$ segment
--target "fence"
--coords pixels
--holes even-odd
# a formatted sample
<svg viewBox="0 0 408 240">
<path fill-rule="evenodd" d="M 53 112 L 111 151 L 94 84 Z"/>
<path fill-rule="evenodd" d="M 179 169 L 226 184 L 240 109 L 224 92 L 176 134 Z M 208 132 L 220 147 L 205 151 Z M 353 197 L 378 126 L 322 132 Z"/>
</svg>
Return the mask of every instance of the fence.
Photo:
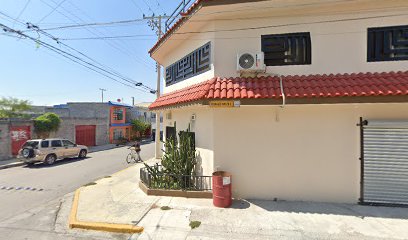
<svg viewBox="0 0 408 240">
<path fill-rule="evenodd" d="M 182 13 L 186 13 L 185 12 L 195 1 L 192 2 L 192 0 L 182 0 L 180 4 L 178 5 L 174 11 L 165 22 L 165 29 L 166 31 L 170 29 L 175 22 L 181 17 Z"/>
<path fill-rule="evenodd" d="M 154 175 L 150 174 L 146 167 L 140 169 L 140 179 L 148 188 L 153 189 L 179 190 L 200 191 L 212 191 L 212 176 L 203 176 L 187 175 L 165 174 L 160 174 Z M 162 168 L 160 165 L 160 169 Z"/>
</svg>

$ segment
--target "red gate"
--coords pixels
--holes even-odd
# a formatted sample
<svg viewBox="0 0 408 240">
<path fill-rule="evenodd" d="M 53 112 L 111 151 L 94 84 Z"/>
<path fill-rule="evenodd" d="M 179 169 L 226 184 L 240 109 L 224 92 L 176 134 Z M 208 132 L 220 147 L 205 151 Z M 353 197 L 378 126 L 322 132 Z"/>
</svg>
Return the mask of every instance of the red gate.
<svg viewBox="0 0 408 240">
<path fill-rule="evenodd" d="M 89 146 L 94 146 L 96 145 L 95 141 L 96 131 L 96 125 L 77 125 L 76 128 L 76 144 L 84 145 Z"/>
<path fill-rule="evenodd" d="M 19 153 L 18 152 L 24 143 L 31 138 L 31 135 L 30 126 L 11 126 L 10 131 L 11 142 L 12 148 L 12 155 L 15 156 Z"/>
</svg>

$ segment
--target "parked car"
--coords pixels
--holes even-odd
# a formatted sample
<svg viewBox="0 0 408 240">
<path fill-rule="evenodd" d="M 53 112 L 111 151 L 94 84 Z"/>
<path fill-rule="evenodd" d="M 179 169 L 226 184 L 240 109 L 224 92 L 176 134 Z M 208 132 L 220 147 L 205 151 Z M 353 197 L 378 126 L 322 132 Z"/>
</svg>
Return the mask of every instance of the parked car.
<svg viewBox="0 0 408 240">
<path fill-rule="evenodd" d="M 36 139 L 27 141 L 21 148 L 18 155 L 18 159 L 30 165 L 38 162 L 42 162 L 48 165 L 54 164 L 57 160 L 67 158 L 77 157 L 80 158 L 85 158 L 88 152 L 88 148 L 83 145 L 78 145 L 68 140 L 64 139 L 59 139 L 55 138 L 53 139 Z"/>
</svg>

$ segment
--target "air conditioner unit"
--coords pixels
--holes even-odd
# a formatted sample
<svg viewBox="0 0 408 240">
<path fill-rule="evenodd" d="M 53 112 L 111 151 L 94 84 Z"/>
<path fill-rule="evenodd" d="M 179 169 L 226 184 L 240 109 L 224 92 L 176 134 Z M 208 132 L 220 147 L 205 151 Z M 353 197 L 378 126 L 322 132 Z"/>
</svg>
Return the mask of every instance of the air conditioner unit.
<svg viewBox="0 0 408 240">
<path fill-rule="evenodd" d="M 262 53 L 246 53 L 238 54 L 237 57 L 237 70 L 240 71 L 265 71 L 264 56 L 265 55 L 261 52 Z"/>
</svg>

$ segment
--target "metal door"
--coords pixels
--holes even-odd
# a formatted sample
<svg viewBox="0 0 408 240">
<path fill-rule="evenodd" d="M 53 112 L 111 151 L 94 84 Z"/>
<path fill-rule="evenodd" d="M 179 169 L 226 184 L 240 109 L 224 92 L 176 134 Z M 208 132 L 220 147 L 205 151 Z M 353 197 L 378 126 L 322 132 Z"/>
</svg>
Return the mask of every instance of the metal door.
<svg viewBox="0 0 408 240">
<path fill-rule="evenodd" d="M 10 131 L 11 142 L 12 148 L 12 155 L 15 156 L 19 153 L 18 152 L 24 143 L 31 138 L 30 126 L 11 126 Z"/>
<path fill-rule="evenodd" d="M 408 205 L 408 122 L 396 121 L 377 121 L 367 120 L 361 122 L 362 154 L 361 158 L 362 162 L 362 169 L 361 202 L 370 204 L 403 205 Z"/>
<path fill-rule="evenodd" d="M 90 146 L 95 146 L 96 126 L 97 125 L 77 125 L 76 128 L 76 144 Z"/>
</svg>

